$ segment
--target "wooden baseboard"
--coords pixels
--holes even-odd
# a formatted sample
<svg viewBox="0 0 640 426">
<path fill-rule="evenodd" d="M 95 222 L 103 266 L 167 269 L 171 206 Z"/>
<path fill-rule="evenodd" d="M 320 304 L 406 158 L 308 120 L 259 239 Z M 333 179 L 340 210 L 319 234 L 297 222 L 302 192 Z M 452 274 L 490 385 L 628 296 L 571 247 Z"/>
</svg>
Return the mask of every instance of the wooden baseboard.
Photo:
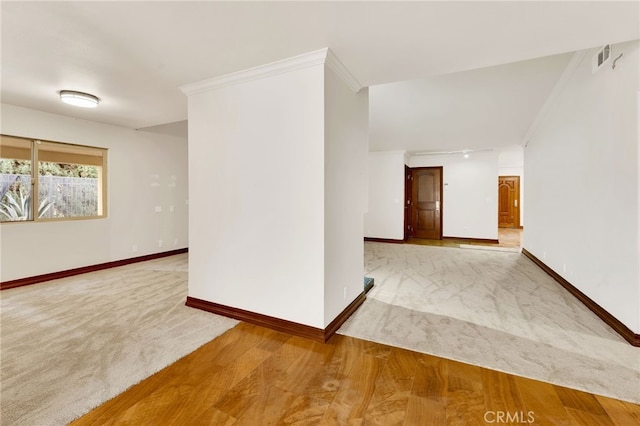
<svg viewBox="0 0 640 426">
<path fill-rule="evenodd" d="M 640 334 L 636 334 L 606 310 L 570 283 L 539 259 L 524 248 L 522 248 L 522 254 L 531 260 L 568 291 L 615 331 L 632 345 L 640 347 Z"/>
<path fill-rule="evenodd" d="M 363 290 L 363 292 L 359 294 L 357 298 L 348 305 L 323 331 L 324 337 L 324 342 L 327 342 L 335 333 L 346 320 L 358 309 L 366 299 L 366 294 Z"/>
<path fill-rule="evenodd" d="M 364 237 L 364 241 L 375 242 L 392 243 L 397 244 L 401 244 L 405 243 L 405 239 L 400 240 L 394 239 L 374 238 L 368 237 Z"/>
<path fill-rule="evenodd" d="M 77 275 L 131 264 L 171 256 L 188 252 L 188 248 L 183 248 L 164 252 L 146 255 L 115 261 L 71 269 L 62 271 L 35 276 L 0 282 L 0 290 L 4 290 L 18 287 L 40 283 L 48 281 Z"/>
<path fill-rule="evenodd" d="M 192 297 L 187 297 L 186 306 L 202 310 L 242 321 L 297 336 L 314 340 L 319 342 L 326 343 L 347 319 L 364 301 L 366 297 L 363 292 L 349 305 L 324 329 L 313 327 L 274 317 L 215 303 Z"/>
<path fill-rule="evenodd" d="M 444 236 L 441 240 L 453 241 L 463 243 L 484 243 L 499 244 L 499 239 L 484 239 L 472 238 L 454 237 Z M 407 242 L 407 240 L 387 239 L 382 238 L 378 238 L 364 237 L 364 241 L 375 242 L 391 243 L 398 244 L 403 244 Z"/>
<path fill-rule="evenodd" d="M 486 239 L 472 238 L 456 237 L 444 236 L 442 239 L 444 240 L 465 243 L 482 243 L 499 244 L 499 240 L 497 239 Z"/>
</svg>

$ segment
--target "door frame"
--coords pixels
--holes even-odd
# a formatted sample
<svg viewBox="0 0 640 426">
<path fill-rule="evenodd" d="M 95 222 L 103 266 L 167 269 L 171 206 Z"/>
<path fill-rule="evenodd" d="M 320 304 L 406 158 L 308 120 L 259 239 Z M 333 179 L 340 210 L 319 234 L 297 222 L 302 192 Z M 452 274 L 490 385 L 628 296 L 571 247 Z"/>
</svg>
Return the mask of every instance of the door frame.
<svg viewBox="0 0 640 426">
<path fill-rule="evenodd" d="M 413 203 L 412 196 L 412 189 L 414 178 L 414 171 L 427 170 L 438 170 L 440 181 L 439 195 L 440 201 L 439 235 L 438 240 L 443 240 L 443 228 L 444 206 L 444 189 L 443 166 L 416 167 L 412 168 L 406 165 L 405 166 L 405 198 L 404 202 L 405 214 L 404 239 L 405 241 L 410 238 L 414 238 L 411 233 L 410 227 L 411 223 L 411 212 Z"/>
<path fill-rule="evenodd" d="M 410 236 L 410 221 L 411 209 L 412 187 L 412 181 L 413 179 L 411 170 L 412 170 L 409 166 L 405 164 L 404 191 L 404 241 L 407 241 Z"/>
<path fill-rule="evenodd" d="M 515 225 L 512 229 L 521 229 L 521 223 L 520 219 L 521 215 L 521 176 L 517 175 L 498 175 L 498 188 L 500 185 L 500 178 L 514 178 L 517 180 L 517 184 L 515 188 L 515 195 L 517 202 L 515 218 Z M 513 227 L 500 227 L 500 212 L 498 208 L 498 228 L 508 229 Z M 498 193 L 498 203 L 500 202 L 500 198 Z"/>
</svg>

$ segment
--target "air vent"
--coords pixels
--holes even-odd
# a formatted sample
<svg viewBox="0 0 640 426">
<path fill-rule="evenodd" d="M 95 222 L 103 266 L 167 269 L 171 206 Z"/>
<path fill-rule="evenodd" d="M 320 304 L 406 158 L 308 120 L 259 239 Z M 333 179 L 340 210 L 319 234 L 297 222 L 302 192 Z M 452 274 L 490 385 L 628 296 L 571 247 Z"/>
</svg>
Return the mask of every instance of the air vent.
<svg viewBox="0 0 640 426">
<path fill-rule="evenodd" d="M 609 61 L 611 54 L 611 49 L 610 45 L 605 45 L 593 56 L 592 61 L 592 73 L 594 74 L 605 64 Z"/>
</svg>

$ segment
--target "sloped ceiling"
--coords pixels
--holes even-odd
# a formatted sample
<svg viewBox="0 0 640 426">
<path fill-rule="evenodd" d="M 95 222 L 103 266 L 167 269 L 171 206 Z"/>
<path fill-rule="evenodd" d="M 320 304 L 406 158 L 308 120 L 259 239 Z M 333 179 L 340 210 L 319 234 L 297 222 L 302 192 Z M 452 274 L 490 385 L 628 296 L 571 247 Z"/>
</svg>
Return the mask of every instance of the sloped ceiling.
<svg viewBox="0 0 640 426">
<path fill-rule="evenodd" d="M 215 2 L 211 1 L 191 2 L 5 2 L 1 2 L 1 96 L 4 103 L 136 129 L 160 126 L 187 118 L 186 97 L 177 89 L 182 85 L 279 60 L 328 46 L 364 86 L 372 86 L 508 64 L 638 38 L 638 2 L 429 2 Z M 92 110 L 73 108 L 60 102 L 56 93 L 63 88 L 93 93 L 102 99 L 100 107 Z M 540 64 L 547 64 L 551 70 L 541 71 L 546 77 L 532 80 L 541 88 L 549 87 L 550 73 L 561 69 L 561 56 L 531 65 L 540 71 Z M 480 94 L 471 96 L 474 77 L 459 75 L 441 80 L 452 90 L 457 87 L 456 78 L 468 88 L 470 104 L 479 102 Z M 541 99 L 535 97 L 528 106 L 521 105 L 508 118 L 519 123 L 534 119 L 528 116 Z M 375 125 L 386 133 L 374 143 L 380 149 L 391 146 L 389 134 L 395 117 Z M 443 141 L 463 139 L 462 135 L 444 135 L 441 127 L 432 137 Z M 412 150 L 418 146 L 418 139 L 407 134 L 406 140 Z M 532 74 L 514 65 L 514 69 L 527 77 Z M 438 93 L 442 105 L 446 94 Z M 512 134 L 512 129 L 503 129 L 503 134 Z M 478 77 L 489 82 L 492 77 Z M 448 107 L 461 107 L 459 102 Z M 469 128 L 475 132 L 477 123 Z"/>
<path fill-rule="evenodd" d="M 370 88 L 370 151 L 392 150 L 400 146 L 409 151 L 458 150 L 472 150 L 503 147 L 520 144 L 526 132 L 571 58 L 571 54 L 563 54 L 526 61 L 421 79 L 374 86 Z"/>
</svg>

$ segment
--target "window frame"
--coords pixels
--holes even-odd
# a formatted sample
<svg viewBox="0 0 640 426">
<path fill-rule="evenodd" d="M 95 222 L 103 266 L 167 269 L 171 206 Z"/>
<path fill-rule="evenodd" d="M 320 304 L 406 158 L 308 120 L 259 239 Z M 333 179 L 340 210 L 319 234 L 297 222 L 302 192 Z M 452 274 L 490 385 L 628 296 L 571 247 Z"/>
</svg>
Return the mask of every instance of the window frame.
<svg viewBox="0 0 640 426">
<path fill-rule="evenodd" d="M 86 220 L 103 219 L 108 217 L 108 148 L 62 142 L 17 136 L 5 134 L 0 134 L 0 142 L 5 138 L 19 139 L 29 142 L 30 146 L 31 176 L 31 195 L 32 199 L 30 215 L 31 219 L 0 221 L 1 224 L 15 223 L 54 222 L 63 221 Z M 39 185 L 40 175 L 40 147 L 44 145 L 53 149 L 41 151 L 48 151 L 50 156 L 57 157 L 54 162 L 50 159 L 42 161 L 95 166 L 99 168 L 97 189 L 98 187 L 97 201 L 99 214 L 88 216 L 79 216 L 44 218 L 38 217 L 38 208 L 40 204 L 40 189 Z M 83 156 L 101 158 L 101 165 L 81 163 L 73 160 Z M 64 161 L 64 155 L 73 156 L 71 161 Z M 55 151 L 56 147 L 60 147 L 60 151 Z M 96 153 L 93 157 L 90 152 Z M 87 153 L 82 153 L 83 149 Z"/>
</svg>

